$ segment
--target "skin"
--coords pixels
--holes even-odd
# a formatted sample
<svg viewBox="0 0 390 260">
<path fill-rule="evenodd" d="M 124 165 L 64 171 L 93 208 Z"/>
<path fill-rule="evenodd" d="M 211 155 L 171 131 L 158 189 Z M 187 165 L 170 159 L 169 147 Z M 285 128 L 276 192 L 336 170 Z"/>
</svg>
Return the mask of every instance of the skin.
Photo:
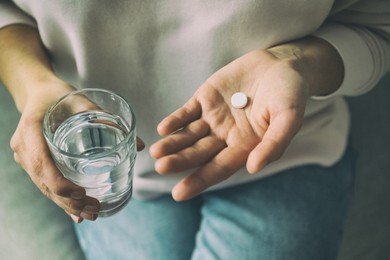
<svg viewBox="0 0 390 260">
<path fill-rule="evenodd" d="M 48 57 L 45 52 L 37 30 L 31 27 L 23 25 L 11 25 L 0 30 L 0 73 L 0 78 L 7 87 L 14 99 L 16 105 L 21 114 L 19 123 L 10 141 L 10 145 L 14 153 L 14 160 L 21 165 L 41 192 L 53 201 L 67 213 L 75 222 L 80 223 L 83 219 L 96 220 L 99 210 L 99 202 L 94 198 L 86 196 L 85 189 L 65 179 L 61 173 L 54 164 L 42 133 L 42 124 L 45 112 L 62 96 L 73 91 L 74 87 L 63 81 L 56 76 L 50 64 Z M 144 147 L 142 140 L 137 139 L 137 149 L 141 151 Z"/>
<path fill-rule="evenodd" d="M 158 126 L 158 132 L 163 138 L 150 147 L 150 154 L 156 159 L 155 168 L 161 174 L 169 174 L 197 167 L 194 173 L 180 181 L 172 190 L 173 198 L 178 201 L 187 200 L 211 186 L 228 178 L 244 165 L 250 173 L 257 173 L 267 164 L 280 158 L 290 142 L 301 126 L 307 100 L 310 96 L 328 94 L 337 90 L 343 80 L 343 63 L 337 51 L 328 43 L 318 38 L 310 37 L 274 47 L 267 50 L 256 50 L 240 57 L 218 71 L 207 80 L 187 103 L 167 117 Z M 245 92 L 249 99 L 249 104 L 243 109 L 234 109 L 230 103 L 230 97 L 236 92 Z"/>
<path fill-rule="evenodd" d="M 280 158 L 290 141 L 298 131 L 302 123 L 307 99 L 313 95 L 325 95 L 333 92 L 340 86 L 343 76 L 343 63 L 337 51 L 325 41 L 313 37 L 309 37 L 263 50 L 255 50 L 238 58 L 216 72 L 204 83 L 187 103 L 167 117 L 156 128 L 162 139 L 151 146 L 149 152 L 156 159 L 155 168 L 159 174 L 174 174 L 179 171 L 196 168 L 193 173 L 179 182 L 172 191 L 173 198 L 178 201 L 190 199 L 209 187 L 228 178 L 245 164 L 250 173 L 257 173 L 267 164 Z M 75 222 L 80 222 L 84 219 L 96 220 L 100 205 L 96 199 L 86 196 L 84 189 L 65 179 L 55 166 L 51 157 L 42 133 L 42 121 L 45 113 L 52 104 L 62 96 L 74 90 L 72 86 L 58 78 L 53 71 L 37 30 L 26 25 L 11 25 L 0 30 L 0 78 L 9 90 L 21 115 L 20 122 L 10 142 L 14 155 L 15 161 L 23 167 L 37 187 L 48 197 L 69 214 Z M 248 105 L 243 109 L 233 109 L 230 104 L 231 95 L 239 91 L 246 93 L 249 99 Z M 144 147 L 143 142 L 138 138 L 138 151 Z"/>
</svg>

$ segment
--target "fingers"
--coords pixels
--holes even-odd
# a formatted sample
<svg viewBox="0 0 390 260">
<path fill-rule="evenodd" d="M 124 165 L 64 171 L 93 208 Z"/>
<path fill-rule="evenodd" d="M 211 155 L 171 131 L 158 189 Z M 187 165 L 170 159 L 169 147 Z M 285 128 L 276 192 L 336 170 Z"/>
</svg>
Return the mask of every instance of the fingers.
<svg viewBox="0 0 390 260">
<path fill-rule="evenodd" d="M 52 197 L 52 200 L 59 206 L 64 209 L 66 213 L 72 217 L 72 219 L 77 219 L 73 216 L 92 221 L 96 220 L 98 216 L 100 208 L 98 199 L 93 198 L 88 196 L 83 199 L 79 200 L 75 200 L 73 199 L 60 197 L 56 196 L 57 197 Z"/>
<path fill-rule="evenodd" d="M 34 183 L 40 190 L 45 195 L 70 214 L 91 220 L 96 220 L 99 210 L 99 201 L 86 195 L 85 189 L 64 178 L 62 174 L 56 167 L 51 157 L 48 149 L 38 126 L 33 124 L 29 126 L 22 125 L 17 130 L 11 140 L 11 148 L 13 149 L 15 161 L 24 168 Z"/>
<path fill-rule="evenodd" d="M 78 224 L 82 222 L 83 220 L 84 219 L 80 217 L 72 214 L 65 210 L 66 214 L 68 214 L 74 222 Z"/>
<path fill-rule="evenodd" d="M 259 171 L 267 165 L 267 164 L 280 158 L 289 144 L 291 140 L 298 131 L 301 125 L 302 120 L 300 118 L 294 111 L 291 111 L 280 114 L 272 119 L 268 128 L 261 142 L 253 149 L 249 155 L 247 162 L 247 170 L 251 173 L 255 173 Z"/>
<path fill-rule="evenodd" d="M 67 203 L 71 204 L 76 202 L 74 200 L 66 199 L 58 200 L 56 203 L 65 210 L 66 213 L 71 217 L 73 221 L 77 223 L 81 223 L 84 219 L 89 219 L 87 220 L 93 221 L 97 219 L 100 208 L 99 203 L 95 198 L 87 197 L 84 199 L 79 201 L 77 206 L 73 205 L 66 205 Z M 75 208 L 79 208 L 79 210 L 75 210 Z"/>
<path fill-rule="evenodd" d="M 301 121 L 295 112 L 286 112 L 273 118 L 262 140 L 250 153 L 240 147 L 232 146 L 227 147 L 220 152 L 216 154 L 214 158 L 192 174 L 182 180 L 173 188 L 172 193 L 173 198 L 178 201 L 187 200 L 200 193 L 209 187 L 218 183 L 228 178 L 233 174 L 247 162 L 248 171 L 252 173 L 259 171 L 268 163 L 279 158 L 287 147 L 289 143 L 300 127 Z M 191 161 L 195 158 L 191 153 L 187 153 L 186 158 L 179 158 L 171 157 L 171 161 L 166 163 L 173 165 L 170 167 L 174 169 L 182 167 L 176 165 L 191 165 Z M 199 165 L 203 165 L 201 161 L 198 161 Z"/>
<path fill-rule="evenodd" d="M 209 187 L 218 183 L 228 178 L 241 167 L 244 165 L 247 156 L 247 152 L 236 147 L 226 147 L 208 163 L 199 169 L 193 174 L 188 176 L 182 180 L 173 188 L 172 193 L 173 198 L 177 201 L 181 201 L 189 199 L 197 195 Z"/>
<path fill-rule="evenodd" d="M 215 137 L 209 136 L 201 139 L 193 145 L 186 148 L 181 151 L 164 157 L 156 161 L 155 166 L 156 171 L 162 174 L 167 173 L 173 173 L 182 171 L 200 166 L 208 162 L 217 154 L 226 147 L 225 142 Z"/>
<path fill-rule="evenodd" d="M 33 142 L 30 149 L 24 145 L 21 147 L 14 147 L 15 157 L 17 161 L 26 171 L 37 186 L 41 187 L 41 191 L 47 195 L 46 187 L 53 193 L 59 196 L 67 197 L 71 197 L 75 199 L 81 199 L 85 197 L 85 189 L 64 178 L 60 171 L 56 167 L 50 156 L 48 149 L 44 145 Z"/>
<path fill-rule="evenodd" d="M 97 199 L 86 196 L 84 188 L 80 187 L 63 177 L 61 173 L 53 165 L 46 162 L 42 162 L 42 168 L 37 167 L 33 168 L 24 166 L 24 167 L 34 183 L 40 190 L 42 193 L 71 215 L 77 216 L 90 220 L 96 220 L 100 209 L 99 202 Z M 23 162 L 16 153 L 15 157 L 19 163 L 20 161 L 22 166 L 29 163 Z M 40 160 L 45 161 L 45 159 L 38 158 L 37 161 Z M 37 163 L 38 166 L 41 163 Z"/>
<path fill-rule="evenodd" d="M 142 139 L 137 136 L 136 139 L 137 151 L 141 151 L 145 148 L 145 144 Z"/>
<path fill-rule="evenodd" d="M 49 170 L 54 166 L 42 163 L 43 167 L 47 166 L 44 172 L 36 172 L 37 168 L 27 171 L 32 180 L 42 193 L 49 198 L 68 213 L 72 218 L 73 220 L 77 220 L 79 216 L 89 220 L 96 220 L 100 209 L 99 202 L 97 199 L 86 196 L 84 189 L 76 185 L 64 178 L 61 174 L 56 172 L 58 170 Z M 22 161 L 16 153 L 15 152 L 14 156 L 19 164 Z M 80 190 L 73 190 L 74 186 Z"/>
<path fill-rule="evenodd" d="M 194 121 L 201 116 L 201 108 L 199 104 L 196 99 L 192 98 L 182 107 L 177 110 L 161 121 L 157 128 L 158 133 L 162 136 L 170 134 L 174 132 Z"/>
<path fill-rule="evenodd" d="M 200 139 L 206 136 L 209 132 L 209 126 L 202 120 L 196 120 L 188 125 L 183 129 L 170 135 L 154 144 L 150 148 L 150 153 L 152 157 L 156 158 L 160 158 L 167 155 L 177 152 L 185 148 L 190 146 Z"/>
</svg>

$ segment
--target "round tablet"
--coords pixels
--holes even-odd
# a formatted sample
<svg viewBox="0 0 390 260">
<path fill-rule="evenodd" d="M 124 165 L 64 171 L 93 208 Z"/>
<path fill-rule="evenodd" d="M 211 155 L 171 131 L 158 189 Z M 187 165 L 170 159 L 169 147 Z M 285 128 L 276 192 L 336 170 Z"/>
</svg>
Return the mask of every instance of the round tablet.
<svg viewBox="0 0 390 260">
<path fill-rule="evenodd" d="M 236 92 L 236 93 L 232 95 L 231 99 L 231 103 L 234 108 L 243 108 L 247 105 L 248 99 L 248 98 L 244 93 L 240 92 Z"/>
</svg>

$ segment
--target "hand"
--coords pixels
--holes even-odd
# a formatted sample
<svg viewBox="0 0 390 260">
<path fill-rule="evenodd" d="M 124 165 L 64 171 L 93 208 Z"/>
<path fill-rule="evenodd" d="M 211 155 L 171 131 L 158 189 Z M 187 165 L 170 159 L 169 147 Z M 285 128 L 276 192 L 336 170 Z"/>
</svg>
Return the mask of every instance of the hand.
<svg viewBox="0 0 390 260">
<path fill-rule="evenodd" d="M 173 188 L 172 193 L 175 200 L 179 201 L 189 199 L 207 188 L 228 178 L 246 164 L 248 172 L 253 173 L 258 172 L 267 164 L 280 158 L 288 145 L 302 124 L 307 99 L 311 94 L 315 94 L 310 87 L 314 81 L 311 72 L 316 71 L 317 67 L 311 68 L 293 49 L 286 54 L 284 49 L 254 51 L 247 54 L 234 61 L 215 73 L 204 83 L 187 103 L 167 117 L 159 124 L 157 129 L 159 134 L 166 137 L 151 146 L 150 151 L 151 155 L 157 159 L 155 166 L 157 172 L 164 174 L 179 172 L 193 168 L 197 168 L 192 174 L 182 180 Z M 235 92 L 244 92 L 249 98 L 249 102 L 244 109 L 236 109 L 231 106 L 230 99 Z M 329 91 L 316 85 L 315 89 L 321 94 Z M 308 57 L 314 56 L 311 48 Z"/>
<path fill-rule="evenodd" d="M 84 218 L 92 220 L 96 219 L 99 208 L 99 202 L 95 199 L 87 196 L 84 189 L 64 178 L 54 164 L 42 133 L 42 123 L 45 113 L 54 102 L 64 95 L 75 89 L 59 79 L 52 68 L 52 62 L 49 58 L 36 28 L 27 25 L 15 24 L 0 29 L 0 79 L 11 93 L 18 109 L 22 114 L 17 128 L 11 140 L 11 147 L 14 152 L 15 161 L 23 167 L 41 191 L 69 214 L 75 222 L 80 222 Z M 137 138 L 137 148 L 142 149 L 144 145 L 142 141 Z"/>
<path fill-rule="evenodd" d="M 34 183 L 41 191 L 45 195 L 52 200 L 59 206 L 78 223 L 84 219 L 93 220 L 97 218 L 99 210 L 99 201 L 86 195 L 85 189 L 75 184 L 63 177 L 62 173 L 57 169 L 52 159 L 45 140 L 42 133 L 42 123 L 44 115 L 51 105 L 61 97 L 75 89 L 65 83 L 58 83 L 58 82 L 47 87 L 41 86 L 42 90 L 33 97 L 25 104 L 19 124 L 11 140 L 11 146 L 14 152 L 15 161 L 21 165 L 29 175 Z M 79 100 L 77 109 L 85 110 L 96 106 L 85 100 Z M 137 136 L 137 148 L 141 150 L 144 146 L 143 142 Z"/>
<path fill-rule="evenodd" d="M 268 163 L 279 158 L 299 128 L 302 122 L 308 91 L 305 81 L 299 73 L 267 51 L 254 51 L 236 60 L 217 72 L 203 84 L 191 99 L 182 107 L 163 120 L 157 128 L 160 135 L 169 135 L 152 146 L 150 152 L 157 159 L 155 167 L 158 172 L 163 174 L 178 172 L 191 168 L 200 167 L 195 172 L 178 183 L 173 191 L 174 198 L 178 200 L 188 199 L 210 186 L 222 181 L 229 177 L 246 163 L 248 171 L 252 173 L 259 171 Z M 249 102 L 244 109 L 236 109 L 231 106 L 230 99 L 235 92 L 243 92 L 248 96 Z"/>
<path fill-rule="evenodd" d="M 99 202 L 95 199 L 86 196 L 84 189 L 74 184 L 63 176 L 56 167 L 52 159 L 44 138 L 42 128 L 42 123 L 45 113 L 54 102 L 62 96 L 74 90 L 72 86 L 63 85 L 51 86 L 51 90 L 46 89 L 48 94 L 52 91 L 50 99 L 46 93 L 42 92 L 29 99 L 24 106 L 23 112 L 17 128 L 11 140 L 11 147 L 14 152 L 14 160 L 23 167 L 40 191 L 62 208 L 77 222 L 81 222 L 82 218 L 86 218 L 92 220 L 96 219 L 99 208 Z M 57 92 L 53 92 L 54 88 Z"/>
</svg>

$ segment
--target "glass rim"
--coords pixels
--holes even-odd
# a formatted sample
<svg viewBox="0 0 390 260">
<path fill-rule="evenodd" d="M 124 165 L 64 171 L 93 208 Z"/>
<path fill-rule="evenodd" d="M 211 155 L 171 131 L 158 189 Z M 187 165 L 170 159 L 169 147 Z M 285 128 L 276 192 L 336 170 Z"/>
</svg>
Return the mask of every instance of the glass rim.
<svg viewBox="0 0 390 260">
<path fill-rule="evenodd" d="M 85 88 L 83 89 L 76 90 L 64 95 L 53 104 L 46 112 L 42 123 L 43 129 L 43 134 L 45 138 L 48 145 L 57 152 L 69 158 L 78 159 L 98 159 L 107 156 L 120 149 L 123 145 L 128 143 L 130 139 L 135 133 L 135 128 L 136 120 L 134 112 L 132 108 L 126 100 L 120 95 L 113 92 L 109 90 L 96 88 Z M 124 103 L 126 107 L 129 111 L 131 116 L 131 121 L 129 127 L 129 131 L 125 138 L 113 147 L 111 149 L 92 155 L 79 155 L 67 152 L 54 145 L 48 134 L 48 129 L 44 126 L 48 125 L 49 117 L 50 113 L 54 110 L 57 105 L 70 96 L 79 94 L 85 92 L 99 92 L 116 96 L 120 101 Z"/>
</svg>

